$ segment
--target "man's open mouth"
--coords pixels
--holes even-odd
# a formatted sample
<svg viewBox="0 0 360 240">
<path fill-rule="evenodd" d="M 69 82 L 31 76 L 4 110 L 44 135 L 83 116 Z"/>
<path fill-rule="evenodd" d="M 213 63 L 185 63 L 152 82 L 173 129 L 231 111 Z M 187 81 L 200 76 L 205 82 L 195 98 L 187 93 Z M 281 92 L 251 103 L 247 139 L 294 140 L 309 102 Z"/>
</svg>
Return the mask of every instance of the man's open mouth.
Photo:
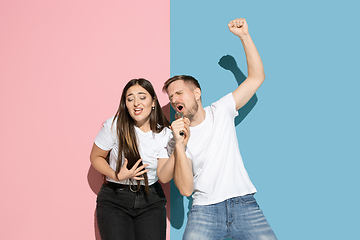
<svg viewBox="0 0 360 240">
<path fill-rule="evenodd" d="M 183 107 L 182 105 L 178 105 L 177 108 L 178 112 L 182 112 L 180 111 L 184 108 Z"/>
</svg>

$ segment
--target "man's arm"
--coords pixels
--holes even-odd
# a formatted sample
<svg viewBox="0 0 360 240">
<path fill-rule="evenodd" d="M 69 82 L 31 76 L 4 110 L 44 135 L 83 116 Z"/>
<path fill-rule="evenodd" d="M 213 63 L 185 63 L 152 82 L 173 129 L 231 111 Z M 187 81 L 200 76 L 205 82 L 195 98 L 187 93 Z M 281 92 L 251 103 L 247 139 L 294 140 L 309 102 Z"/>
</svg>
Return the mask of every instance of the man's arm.
<svg viewBox="0 0 360 240">
<path fill-rule="evenodd" d="M 191 195 L 193 191 L 193 179 L 192 166 L 191 159 L 188 158 L 185 153 L 185 145 L 183 144 L 176 144 L 175 147 L 174 151 L 176 162 L 175 160 L 174 182 L 177 187 L 179 190 L 180 194 L 187 197 Z"/>
<path fill-rule="evenodd" d="M 186 155 L 185 151 L 185 147 L 188 141 L 190 136 L 190 132 L 189 127 L 190 123 L 189 119 L 185 118 L 180 118 L 172 123 L 171 127 L 172 129 L 175 141 L 175 146 L 173 154 L 174 156 L 174 182 L 178 189 L 181 195 L 186 196 L 190 196 L 193 191 L 193 179 L 192 164 L 191 160 Z M 184 131 L 184 136 L 180 136 L 180 131 Z"/>
<path fill-rule="evenodd" d="M 228 24 L 229 30 L 235 35 L 239 37 L 242 43 L 245 53 L 247 62 L 248 72 L 248 76 L 246 80 L 242 84 L 238 86 L 236 90 L 232 92 L 236 105 L 236 110 L 238 110 L 246 104 L 251 98 L 264 81 L 265 77 L 264 69 L 262 61 L 258 52 L 252 40 L 248 31 L 248 26 L 245 19 L 239 18 L 232 21 Z"/>
</svg>

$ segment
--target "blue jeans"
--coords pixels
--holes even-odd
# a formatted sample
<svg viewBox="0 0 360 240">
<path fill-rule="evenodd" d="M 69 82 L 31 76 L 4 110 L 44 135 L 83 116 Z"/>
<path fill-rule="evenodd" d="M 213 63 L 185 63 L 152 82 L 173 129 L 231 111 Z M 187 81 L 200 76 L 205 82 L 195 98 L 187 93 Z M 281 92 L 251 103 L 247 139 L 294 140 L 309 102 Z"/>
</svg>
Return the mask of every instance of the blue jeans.
<svg viewBox="0 0 360 240">
<path fill-rule="evenodd" d="M 150 194 L 145 194 L 142 187 L 139 192 L 134 193 L 127 187 L 120 187 L 120 184 L 113 183 L 103 184 L 97 198 L 97 205 L 96 209 L 98 226 L 99 232 L 102 240 L 166 240 L 166 199 L 160 183 L 157 182 L 150 186 Z"/>
<path fill-rule="evenodd" d="M 188 217 L 188 221 L 186 227 L 183 237 L 183 240 L 220 240 L 229 237 L 238 240 L 275 240 L 277 239 L 255 199 L 252 193 L 249 195 L 235 197 L 216 204 L 208 205 L 193 205 Z"/>
</svg>

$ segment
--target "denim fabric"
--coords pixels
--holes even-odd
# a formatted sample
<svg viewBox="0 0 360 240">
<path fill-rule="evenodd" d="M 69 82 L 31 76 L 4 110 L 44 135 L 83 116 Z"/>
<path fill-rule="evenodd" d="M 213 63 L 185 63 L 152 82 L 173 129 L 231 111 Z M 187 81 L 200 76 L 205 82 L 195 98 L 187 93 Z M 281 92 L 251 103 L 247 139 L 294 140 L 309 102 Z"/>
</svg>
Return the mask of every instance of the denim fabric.
<svg viewBox="0 0 360 240">
<path fill-rule="evenodd" d="M 96 209 L 99 232 L 102 240 L 166 240 L 166 199 L 164 193 L 160 184 L 157 182 L 150 186 L 150 194 L 145 194 L 143 189 L 136 193 L 132 192 L 129 188 L 122 188 L 116 189 L 105 184 L 102 186 L 97 198 L 97 205 Z"/>
<path fill-rule="evenodd" d="M 216 204 L 208 205 L 194 205 L 189 213 L 187 225 L 183 236 L 183 240 L 220 240 L 229 237 L 238 240 L 275 240 L 277 239 L 275 235 L 259 207 L 253 195 L 253 194 L 232 198 Z"/>
</svg>

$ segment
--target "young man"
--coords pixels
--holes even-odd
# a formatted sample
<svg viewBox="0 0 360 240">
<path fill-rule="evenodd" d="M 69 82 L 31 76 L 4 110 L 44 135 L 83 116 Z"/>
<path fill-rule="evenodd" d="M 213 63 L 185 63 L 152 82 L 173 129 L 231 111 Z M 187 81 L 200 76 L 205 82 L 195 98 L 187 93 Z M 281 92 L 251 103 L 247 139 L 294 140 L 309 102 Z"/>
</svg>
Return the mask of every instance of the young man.
<svg viewBox="0 0 360 240">
<path fill-rule="evenodd" d="M 175 142 L 174 150 L 175 158 L 174 182 L 182 195 L 189 196 L 193 193 L 193 205 L 188 217 L 188 220 L 183 239 L 188 240 L 208 239 L 215 240 L 231 237 L 235 239 L 277 239 L 253 196 L 256 191 L 247 174 L 239 151 L 234 122 L 238 110 L 246 104 L 264 81 L 265 77 L 262 61 L 248 31 L 248 26 L 245 19 L 239 18 L 231 21 L 228 25 L 230 31 L 240 38 L 246 54 L 248 69 L 248 78 L 236 89 L 208 107 L 203 108 L 201 100 L 201 89 L 197 80 L 193 77 L 184 75 L 171 78 L 165 82 L 163 89 L 168 95 L 172 106 L 177 112 L 181 112 L 184 117 L 173 122 L 172 126 Z M 180 132 L 185 132 L 184 136 L 180 136 Z"/>
</svg>

